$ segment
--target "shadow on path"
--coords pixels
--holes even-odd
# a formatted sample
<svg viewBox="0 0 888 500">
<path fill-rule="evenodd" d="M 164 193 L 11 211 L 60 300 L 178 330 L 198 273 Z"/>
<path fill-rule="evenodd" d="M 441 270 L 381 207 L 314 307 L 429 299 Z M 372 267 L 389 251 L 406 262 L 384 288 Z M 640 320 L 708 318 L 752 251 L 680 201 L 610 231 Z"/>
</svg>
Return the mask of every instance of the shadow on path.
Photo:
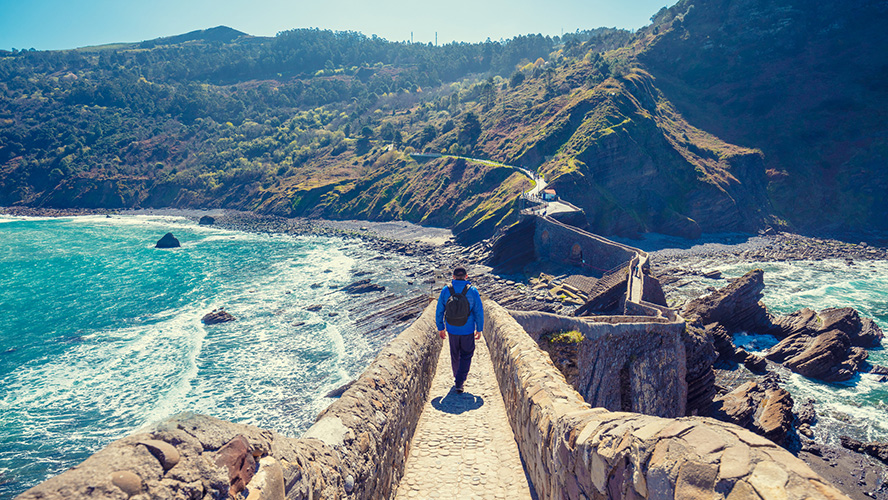
<svg viewBox="0 0 888 500">
<path fill-rule="evenodd" d="M 479 409 L 484 404 L 484 400 L 481 396 L 477 396 L 467 392 L 460 394 L 452 389 L 444 396 L 438 396 L 431 401 L 432 406 L 437 410 L 447 413 L 458 415 L 468 411 Z"/>
</svg>

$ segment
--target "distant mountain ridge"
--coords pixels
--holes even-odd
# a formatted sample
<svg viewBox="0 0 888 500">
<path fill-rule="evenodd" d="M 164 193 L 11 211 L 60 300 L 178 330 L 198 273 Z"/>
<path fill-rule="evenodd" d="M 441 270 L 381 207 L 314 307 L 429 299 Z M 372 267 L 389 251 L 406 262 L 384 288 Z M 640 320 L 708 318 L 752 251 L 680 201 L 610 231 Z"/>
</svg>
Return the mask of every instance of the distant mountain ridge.
<svg viewBox="0 0 888 500">
<path fill-rule="evenodd" d="M 171 45 L 194 41 L 209 42 L 229 43 L 241 37 L 250 36 L 246 33 L 224 26 L 219 26 L 212 28 L 192 31 L 184 34 L 174 36 L 158 38 L 141 42 L 137 45 L 142 48 L 151 48 L 160 45 Z"/>
</svg>

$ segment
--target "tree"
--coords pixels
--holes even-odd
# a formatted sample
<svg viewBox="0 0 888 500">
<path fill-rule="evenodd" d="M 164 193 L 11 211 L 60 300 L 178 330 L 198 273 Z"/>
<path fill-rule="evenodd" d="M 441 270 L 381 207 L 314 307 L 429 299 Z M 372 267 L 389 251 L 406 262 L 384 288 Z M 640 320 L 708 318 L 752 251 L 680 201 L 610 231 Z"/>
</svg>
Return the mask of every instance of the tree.
<svg viewBox="0 0 888 500">
<path fill-rule="evenodd" d="M 437 130 L 434 125 L 429 124 L 424 127 L 420 136 L 420 144 L 423 146 L 435 139 L 437 136 Z"/>
<path fill-rule="evenodd" d="M 525 75 L 523 71 L 519 70 L 511 75 L 510 82 L 510 87 L 514 88 L 520 85 L 525 79 Z"/>
<path fill-rule="evenodd" d="M 380 129 L 380 137 L 384 140 L 388 141 L 393 139 L 395 131 L 395 128 L 392 122 L 385 122 Z"/>
<path fill-rule="evenodd" d="M 463 145 L 470 146 L 474 146 L 474 145 L 481 133 L 481 125 L 478 118 L 472 111 L 466 113 L 463 117 L 462 123 L 458 135 L 458 142 Z"/>
</svg>

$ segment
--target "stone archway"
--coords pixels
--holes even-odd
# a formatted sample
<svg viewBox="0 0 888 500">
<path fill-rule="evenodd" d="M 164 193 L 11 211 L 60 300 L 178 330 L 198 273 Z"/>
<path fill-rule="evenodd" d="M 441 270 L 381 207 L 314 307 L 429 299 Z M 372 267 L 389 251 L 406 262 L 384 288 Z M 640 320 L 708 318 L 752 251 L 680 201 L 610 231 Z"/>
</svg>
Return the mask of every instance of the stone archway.
<svg viewBox="0 0 888 500">
<path fill-rule="evenodd" d="M 576 260 L 578 260 L 582 258 L 582 248 L 580 244 L 578 243 L 574 243 L 571 248 L 570 254 L 570 258 Z"/>
</svg>

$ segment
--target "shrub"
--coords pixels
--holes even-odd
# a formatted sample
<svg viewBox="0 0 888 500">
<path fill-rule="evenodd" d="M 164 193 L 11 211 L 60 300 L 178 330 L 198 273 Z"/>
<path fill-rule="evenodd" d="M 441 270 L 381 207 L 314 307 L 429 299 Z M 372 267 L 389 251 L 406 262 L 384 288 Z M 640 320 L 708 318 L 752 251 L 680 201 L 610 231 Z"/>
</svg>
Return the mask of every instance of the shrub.
<svg viewBox="0 0 888 500">
<path fill-rule="evenodd" d="M 570 330 L 568 331 L 553 332 L 542 335 L 542 338 L 550 343 L 563 343 L 574 344 L 582 342 L 585 339 L 582 333 L 576 330 Z"/>
</svg>

